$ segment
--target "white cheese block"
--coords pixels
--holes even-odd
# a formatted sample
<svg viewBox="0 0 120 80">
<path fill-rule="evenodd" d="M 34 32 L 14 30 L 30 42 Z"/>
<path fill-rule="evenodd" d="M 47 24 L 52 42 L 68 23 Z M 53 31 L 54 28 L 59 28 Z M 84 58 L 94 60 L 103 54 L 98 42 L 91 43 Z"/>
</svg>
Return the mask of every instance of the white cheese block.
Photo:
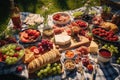
<svg viewBox="0 0 120 80">
<path fill-rule="evenodd" d="M 98 45 L 93 41 L 92 40 L 89 47 L 89 51 L 92 53 L 97 53 L 98 51 Z"/>
<path fill-rule="evenodd" d="M 69 35 L 65 35 L 61 34 L 59 35 L 55 35 L 55 43 L 59 45 L 65 45 L 70 43 L 71 41 L 71 37 Z"/>
</svg>

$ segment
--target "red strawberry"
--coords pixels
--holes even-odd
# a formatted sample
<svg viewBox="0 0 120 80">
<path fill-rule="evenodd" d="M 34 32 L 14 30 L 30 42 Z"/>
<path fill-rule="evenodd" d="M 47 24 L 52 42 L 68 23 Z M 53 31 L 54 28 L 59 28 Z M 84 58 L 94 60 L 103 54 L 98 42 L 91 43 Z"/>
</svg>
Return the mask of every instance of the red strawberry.
<svg viewBox="0 0 120 80">
<path fill-rule="evenodd" d="M 93 71 L 93 67 L 92 64 L 88 64 L 90 65 L 87 65 L 87 69 L 90 71 Z"/>
<path fill-rule="evenodd" d="M 37 32 L 34 34 L 37 38 L 40 34 L 40 32 Z"/>
<path fill-rule="evenodd" d="M 39 50 L 37 48 L 32 51 L 37 55 L 38 53 L 39 55 Z"/>
<path fill-rule="evenodd" d="M 36 49 L 38 48 L 36 46 L 32 46 L 30 49 L 33 53 L 35 48 Z"/>
<path fill-rule="evenodd" d="M 19 55 L 20 54 L 16 53 L 12 56 L 17 57 L 19 57 Z"/>
<path fill-rule="evenodd" d="M 4 62 L 6 58 L 7 56 L 7 55 L 3 55 L 2 61 L 3 60 Z"/>
<path fill-rule="evenodd" d="M 16 70 L 19 72 L 20 72 L 24 69 L 23 68 L 22 66 L 18 66 Z"/>
<path fill-rule="evenodd" d="M 23 48 L 19 46 L 14 49 L 17 51 L 19 51 Z"/>
</svg>

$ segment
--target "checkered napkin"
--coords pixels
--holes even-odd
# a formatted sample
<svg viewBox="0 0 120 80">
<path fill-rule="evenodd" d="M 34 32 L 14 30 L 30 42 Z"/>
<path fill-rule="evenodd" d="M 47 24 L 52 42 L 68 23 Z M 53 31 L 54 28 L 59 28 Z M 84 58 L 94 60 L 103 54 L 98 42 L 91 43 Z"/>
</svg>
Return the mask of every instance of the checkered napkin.
<svg viewBox="0 0 120 80">
<path fill-rule="evenodd" d="M 101 75 L 97 75 L 97 76 L 96 80 L 120 80 L 120 65 L 114 64 L 109 62 L 104 64 L 102 63 L 100 63 L 100 69 L 103 71 L 104 77 Z M 106 77 L 105 78 L 105 79 L 102 78 Z M 97 72 L 99 72 L 98 70 Z M 99 77 L 98 78 L 98 76 L 99 76 Z"/>
<path fill-rule="evenodd" d="M 7 65 L 7 67 L 4 63 L 0 63 L 0 75 L 4 75 L 11 74 L 22 77 L 27 78 L 28 78 L 28 72 L 25 64 L 24 64 L 20 62 L 17 63 L 13 65 Z M 17 71 L 17 67 L 20 66 L 24 67 L 22 68 L 24 69 L 20 72 Z"/>
<path fill-rule="evenodd" d="M 109 62 L 104 64 L 103 63 L 99 63 L 99 65 L 98 64 L 94 74 L 93 74 L 93 76 L 92 76 L 92 74 L 89 73 L 87 70 L 85 70 L 84 75 L 85 76 L 85 79 L 84 80 L 120 80 L 120 65 L 117 64 L 114 64 Z M 94 77 L 92 78 L 92 77 Z M 80 79 L 80 78 L 78 80 Z"/>
</svg>

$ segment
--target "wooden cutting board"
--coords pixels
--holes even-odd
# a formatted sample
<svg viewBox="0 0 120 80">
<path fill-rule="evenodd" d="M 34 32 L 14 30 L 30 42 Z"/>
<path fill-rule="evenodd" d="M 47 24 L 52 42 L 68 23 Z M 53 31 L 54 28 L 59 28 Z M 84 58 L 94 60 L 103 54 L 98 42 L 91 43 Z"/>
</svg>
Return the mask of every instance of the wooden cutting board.
<svg viewBox="0 0 120 80">
<path fill-rule="evenodd" d="M 71 43 L 67 45 L 61 46 L 59 46 L 59 50 L 60 52 L 71 49 L 76 48 L 82 45 L 89 44 L 90 41 L 88 40 L 89 39 L 83 36 L 79 36 L 80 41 L 78 42 L 74 41 L 75 37 L 74 40 L 72 37 L 71 42 Z M 57 45 L 56 44 L 56 46 L 57 46 Z"/>
</svg>

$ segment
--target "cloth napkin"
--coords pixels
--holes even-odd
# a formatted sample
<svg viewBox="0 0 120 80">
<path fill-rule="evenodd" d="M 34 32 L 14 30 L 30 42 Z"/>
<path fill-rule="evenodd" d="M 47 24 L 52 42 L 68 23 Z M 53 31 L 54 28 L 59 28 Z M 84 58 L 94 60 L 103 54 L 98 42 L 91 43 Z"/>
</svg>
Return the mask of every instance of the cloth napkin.
<svg viewBox="0 0 120 80">
<path fill-rule="evenodd" d="M 11 74 L 21 77 L 23 77 L 27 79 L 28 79 L 28 71 L 25 64 L 24 65 L 21 61 L 17 63 L 12 65 L 5 65 L 4 63 L 0 63 L 0 75 L 4 75 Z M 20 66 L 24 67 L 22 68 L 24 69 L 20 72 L 17 71 L 17 67 Z"/>
</svg>

